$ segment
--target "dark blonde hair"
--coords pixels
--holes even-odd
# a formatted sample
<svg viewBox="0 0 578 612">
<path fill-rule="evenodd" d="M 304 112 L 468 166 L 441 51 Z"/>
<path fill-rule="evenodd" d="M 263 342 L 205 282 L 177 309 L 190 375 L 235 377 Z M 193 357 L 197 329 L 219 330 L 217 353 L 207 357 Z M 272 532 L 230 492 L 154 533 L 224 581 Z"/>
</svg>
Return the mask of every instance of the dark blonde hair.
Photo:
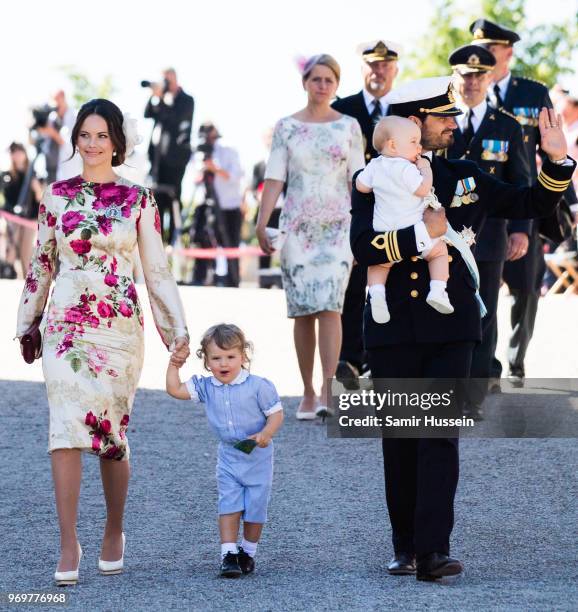
<svg viewBox="0 0 578 612">
<path fill-rule="evenodd" d="M 253 346 L 251 342 L 247 341 L 243 332 L 240 328 L 233 324 L 218 324 L 211 327 L 202 335 L 200 348 L 196 352 L 197 357 L 203 360 L 204 367 L 208 370 L 207 357 L 207 350 L 210 343 L 213 342 L 221 349 L 226 350 L 237 348 L 241 351 L 243 358 L 243 367 L 250 364 L 249 352 L 253 351 Z"/>
<path fill-rule="evenodd" d="M 331 70 L 335 76 L 338 84 L 340 80 L 340 67 L 337 61 L 329 54 L 319 54 L 310 58 L 305 64 L 303 68 L 302 75 L 303 81 L 307 81 L 314 67 L 318 65 L 325 66 Z"/>
</svg>

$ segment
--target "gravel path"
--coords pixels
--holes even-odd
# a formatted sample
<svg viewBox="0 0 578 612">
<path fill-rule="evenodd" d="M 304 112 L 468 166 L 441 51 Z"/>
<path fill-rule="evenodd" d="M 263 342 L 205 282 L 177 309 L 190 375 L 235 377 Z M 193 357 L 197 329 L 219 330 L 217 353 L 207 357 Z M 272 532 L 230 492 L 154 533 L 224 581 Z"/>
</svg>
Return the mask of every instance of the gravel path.
<svg viewBox="0 0 578 612">
<path fill-rule="evenodd" d="M 256 576 L 230 582 L 217 577 L 219 549 L 216 525 L 215 445 L 202 410 L 169 398 L 161 391 L 147 390 L 138 392 L 129 432 L 133 469 L 126 521 L 127 544 L 126 571 L 122 576 L 100 577 L 96 567 L 105 513 L 97 461 L 86 455 L 79 520 L 79 538 L 84 550 L 80 585 L 67 589 L 72 610 L 365 610 L 577 610 L 576 553 L 576 476 L 578 464 L 575 440 L 558 439 L 528 440 L 471 439 L 462 441 L 461 470 L 452 553 L 465 563 L 465 575 L 450 585 L 420 583 L 411 577 L 389 577 L 384 570 L 391 553 L 389 526 L 384 506 L 379 440 L 328 440 L 320 423 L 297 423 L 293 417 L 297 399 L 284 397 L 288 417 L 276 443 L 276 475 L 270 517 L 258 554 Z M 58 536 L 46 444 L 47 408 L 44 386 L 33 382 L 0 381 L 0 413 L 3 434 L 0 438 L 0 480 L 2 484 L 0 570 L 0 591 L 51 590 L 57 555 Z"/>
</svg>

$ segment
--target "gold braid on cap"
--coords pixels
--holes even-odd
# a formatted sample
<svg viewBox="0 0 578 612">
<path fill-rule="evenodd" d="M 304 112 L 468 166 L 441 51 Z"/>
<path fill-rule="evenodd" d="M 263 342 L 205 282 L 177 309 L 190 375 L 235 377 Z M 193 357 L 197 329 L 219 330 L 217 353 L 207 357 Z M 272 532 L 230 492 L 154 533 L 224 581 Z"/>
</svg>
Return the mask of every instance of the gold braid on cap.
<svg viewBox="0 0 578 612">
<path fill-rule="evenodd" d="M 451 103 L 447 104 L 433 108 L 419 108 L 420 112 L 428 114 L 428 113 L 432 113 L 436 112 L 439 113 L 450 110 L 455 107 L 455 98 L 451 82 L 448 88 L 447 93 L 447 97 L 450 102 Z"/>
</svg>

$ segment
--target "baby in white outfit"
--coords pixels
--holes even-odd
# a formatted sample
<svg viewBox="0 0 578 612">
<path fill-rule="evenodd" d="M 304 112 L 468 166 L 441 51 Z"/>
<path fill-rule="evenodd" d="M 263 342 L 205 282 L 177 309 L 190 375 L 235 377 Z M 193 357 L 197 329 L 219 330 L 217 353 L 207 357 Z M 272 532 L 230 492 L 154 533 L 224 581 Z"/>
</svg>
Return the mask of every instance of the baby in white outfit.
<svg viewBox="0 0 578 612">
<path fill-rule="evenodd" d="M 382 154 L 371 161 L 356 179 L 356 188 L 363 193 L 374 192 L 375 198 L 373 229 L 380 232 L 396 230 L 413 225 L 421 220 L 426 204 L 425 197 L 431 194 L 433 177 L 429 160 L 420 157 L 421 149 L 421 130 L 412 120 L 395 116 L 386 116 L 376 125 L 373 137 L 373 147 Z M 454 311 L 446 291 L 449 274 L 448 252 L 446 244 L 438 238 L 430 249 L 423 251 L 421 255 L 427 261 L 430 275 L 430 289 L 426 302 L 440 313 L 450 314 Z M 386 298 L 385 286 L 392 263 L 368 266 L 368 288 L 373 319 L 378 323 L 387 323 L 390 319 Z"/>
</svg>

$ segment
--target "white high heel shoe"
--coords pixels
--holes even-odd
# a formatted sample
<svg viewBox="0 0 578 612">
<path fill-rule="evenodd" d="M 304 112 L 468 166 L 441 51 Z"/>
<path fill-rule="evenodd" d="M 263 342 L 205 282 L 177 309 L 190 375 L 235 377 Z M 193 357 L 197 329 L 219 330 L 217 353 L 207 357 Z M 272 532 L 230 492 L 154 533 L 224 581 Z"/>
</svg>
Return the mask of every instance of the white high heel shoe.
<svg viewBox="0 0 578 612">
<path fill-rule="evenodd" d="M 78 543 L 79 557 L 78 565 L 76 570 L 65 571 L 61 572 L 57 571 L 54 574 L 55 582 L 57 586 L 61 586 L 76 585 L 78 581 L 79 577 L 79 569 L 80 563 L 82 556 L 82 547 Z"/>
<path fill-rule="evenodd" d="M 100 573 L 104 575 L 110 575 L 119 574 L 123 571 L 124 559 L 125 541 L 126 541 L 124 532 L 122 534 L 122 555 L 120 559 L 116 561 L 105 561 L 99 558 L 98 565 Z"/>
</svg>

